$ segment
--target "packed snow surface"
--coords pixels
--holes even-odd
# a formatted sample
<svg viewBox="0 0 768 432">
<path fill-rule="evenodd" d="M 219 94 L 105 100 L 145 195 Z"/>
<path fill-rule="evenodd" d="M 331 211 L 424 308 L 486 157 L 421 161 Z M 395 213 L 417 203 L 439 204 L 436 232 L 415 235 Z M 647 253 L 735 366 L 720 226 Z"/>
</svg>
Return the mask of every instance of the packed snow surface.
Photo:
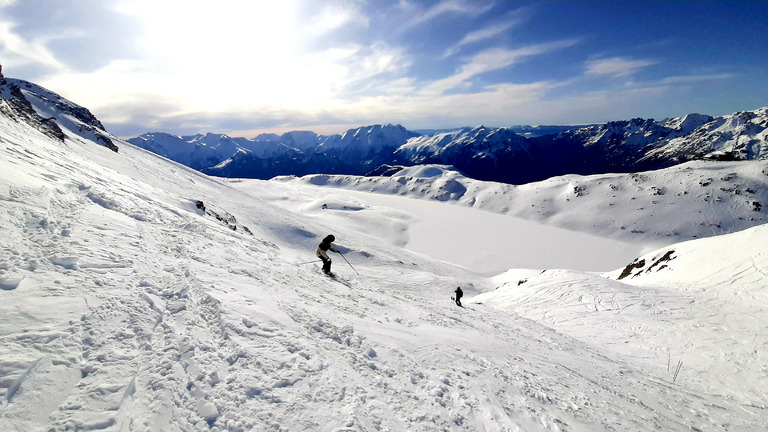
<svg viewBox="0 0 768 432">
<path fill-rule="evenodd" d="M 603 275 L 572 270 L 513 270 L 494 278 L 401 247 L 423 227 L 416 221 L 435 209 L 451 214 L 458 206 L 398 210 L 399 201 L 379 202 L 300 182 L 230 182 L 208 177 L 122 142 L 118 154 L 71 132 L 62 144 L 25 125 L 0 116 L 0 430 L 21 431 L 209 431 L 428 431 L 765 430 L 768 426 L 766 399 L 766 227 L 676 245 L 634 258 Z M 313 251 L 322 237 L 333 232 L 343 257 L 333 254 L 336 280 L 320 273 Z M 449 298 L 457 286 L 463 287 L 465 308 L 458 308 Z M 446 182 L 447 199 L 462 189 Z M 585 245 L 582 254 L 602 259 Z"/>
</svg>

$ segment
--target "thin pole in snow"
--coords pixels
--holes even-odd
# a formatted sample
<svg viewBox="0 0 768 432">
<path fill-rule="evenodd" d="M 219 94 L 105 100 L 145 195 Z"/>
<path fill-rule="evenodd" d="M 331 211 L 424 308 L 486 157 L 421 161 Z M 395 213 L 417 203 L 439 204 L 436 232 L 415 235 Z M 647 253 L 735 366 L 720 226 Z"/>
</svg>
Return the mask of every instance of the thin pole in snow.
<svg viewBox="0 0 768 432">
<path fill-rule="evenodd" d="M 682 365 L 682 361 L 679 361 L 673 378 L 673 384 L 676 380 L 676 378 L 677 378 Z"/>
<path fill-rule="evenodd" d="M 349 265 L 355 272 L 355 273 L 359 275 L 359 273 L 349 262 L 343 254 L 344 253 L 339 252 L 339 253 L 342 257 Z"/>
</svg>

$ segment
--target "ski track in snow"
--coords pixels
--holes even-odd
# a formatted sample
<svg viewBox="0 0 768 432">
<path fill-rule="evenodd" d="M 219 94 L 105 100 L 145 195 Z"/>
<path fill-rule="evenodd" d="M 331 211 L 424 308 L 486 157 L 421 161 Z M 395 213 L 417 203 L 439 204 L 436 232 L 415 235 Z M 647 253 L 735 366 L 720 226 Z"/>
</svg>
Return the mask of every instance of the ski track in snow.
<svg viewBox="0 0 768 432">
<path fill-rule="evenodd" d="M 490 280 L 356 233 L 278 209 L 247 193 L 121 143 L 120 155 L 75 139 L 59 145 L 2 118 L 0 206 L 3 291 L 0 306 L 0 430 L 106 430 L 329 431 L 744 430 L 767 427 L 765 401 L 741 400 L 681 378 L 675 383 L 653 363 L 599 343 L 625 336 L 606 319 L 599 327 L 566 331 L 562 321 L 569 314 L 535 316 L 552 297 L 546 292 L 516 293 L 517 314 L 472 301 L 472 296 L 495 287 Z M 617 282 L 579 274 L 542 288 L 556 294 L 561 306 L 624 313 L 636 309 L 653 312 L 688 306 L 687 297 L 646 289 L 639 293 L 597 293 Z M 311 256 L 318 239 L 332 229 L 361 275 L 354 275 L 343 260 L 333 256 L 339 280 L 322 277 L 317 264 L 295 265 Z M 232 230 L 195 210 L 194 201 L 212 202 L 234 214 L 254 235 Z M 447 300 L 455 285 L 465 287 L 467 308 L 459 309 Z M 645 331 L 639 330 L 636 343 L 643 343 Z M 574 291 L 594 293 L 573 299 Z"/>
</svg>

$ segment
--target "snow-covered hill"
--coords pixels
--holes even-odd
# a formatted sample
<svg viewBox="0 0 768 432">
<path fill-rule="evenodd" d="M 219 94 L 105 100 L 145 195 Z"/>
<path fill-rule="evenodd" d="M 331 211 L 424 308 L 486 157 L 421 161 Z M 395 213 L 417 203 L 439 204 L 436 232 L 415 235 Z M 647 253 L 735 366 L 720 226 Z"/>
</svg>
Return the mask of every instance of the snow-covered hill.
<svg viewBox="0 0 768 432">
<path fill-rule="evenodd" d="M 578 339 L 643 363 L 662 374 L 673 377 L 678 362 L 682 362 L 678 379 L 693 379 L 704 393 L 722 392 L 726 400 L 764 409 L 766 402 L 765 393 L 768 383 L 764 368 L 768 361 L 768 337 L 762 329 L 768 314 L 768 225 L 762 225 L 742 232 L 677 244 L 655 251 L 604 277 L 562 270 L 550 271 L 522 279 L 512 272 L 497 279 L 500 288 L 477 296 L 472 300 L 515 313 Z"/>
<path fill-rule="evenodd" d="M 646 256 L 643 268 L 635 260 L 628 277 L 553 270 L 520 286 L 521 291 L 540 286 L 548 302 L 544 319 L 537 315 L 539 294 L 517 302 L 515 310 L 491 298 L 479 303 L 481 293 L 525 294 L 504 283 L 392 244 L 387 235 L 418 228 L 406 214 L 396 212 L 397 196 L 389 206 L 362 207 L 344 195 L 320 211 L 296 211 L 274 205 L 277 196 L 295 187 L 296 196 L 284 195 L 287 201 L 303 199 L 318 186 L 264 181 L 236 182 L 213 178 L 121 141 L 119 154 L 79 136 L 50 137 L 33 122 L 14 117 L 0 111 L 0 421 L 0 430 L 229 431 L 437 431 L 761 430 L 768 428 L 768 406 L 759 392 L 765 382 L 763 330 L 768 322 L 763 308 L 764 228 L 675 246 L 666 269 L 632 278 L 670 249 Z M 333 232 L 344 258 L 333 254 L 338 280 L 324 277 L 312 261 L 318 241 Z M 464 309 L 447 299 L 458 285 L 465 290 Z M 612 306 L 584 316 L 580 325 L 579 305 Z M 440 203 L 445 224 L 459 206 Z M 676 379 L 666 366 L 684 361 Z M 691 271 L 698 262 L 718 276 Z M 577 305 L 573 292 L 583 293 Z"/>
<path fill-rule="evenodd" d="M 622 241 L 653 246 L 734 232 L 765 223 L 768 199 L 768 161 L 717 162 L 713 161 L 695 161 L 662 170 L 639 173 L 584 176 L 570 175 L 519 186 L 474 180 L 467 177 L 453 167 L 434 165 L 406 168 L 391 177 L 336 176 L 316 174 L 300 178 L 282 177 L 272 181 L 326 186 L 357 191 L 449 202 L 580 232 L 584 232 Z"/>
</svg>

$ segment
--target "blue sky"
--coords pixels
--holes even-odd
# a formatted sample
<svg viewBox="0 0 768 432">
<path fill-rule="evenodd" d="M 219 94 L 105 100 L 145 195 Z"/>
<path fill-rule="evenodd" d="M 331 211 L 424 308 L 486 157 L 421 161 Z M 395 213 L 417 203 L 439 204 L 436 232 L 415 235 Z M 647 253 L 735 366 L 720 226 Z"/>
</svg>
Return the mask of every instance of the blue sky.
<svg viewBox="0 0 768 432">
<path fill-rule="evenodd" d="M 396 123 L 412 129 L 529 124 L 585 124 L 641 117 L 658 119 L 695 112 L 718 115 L 768 106 L 768 1 L 330 1 L 308 0 L 245 1 L 143 0 L 0 0 L 0 58 L 5 76 L 36 82 L 92 110 L 115 135 L 132 136 L 152 130 L 174 133 L 222 132 L 237 136 L 294 130 L 334 133 L 366 124 Z"/>
</svg>

